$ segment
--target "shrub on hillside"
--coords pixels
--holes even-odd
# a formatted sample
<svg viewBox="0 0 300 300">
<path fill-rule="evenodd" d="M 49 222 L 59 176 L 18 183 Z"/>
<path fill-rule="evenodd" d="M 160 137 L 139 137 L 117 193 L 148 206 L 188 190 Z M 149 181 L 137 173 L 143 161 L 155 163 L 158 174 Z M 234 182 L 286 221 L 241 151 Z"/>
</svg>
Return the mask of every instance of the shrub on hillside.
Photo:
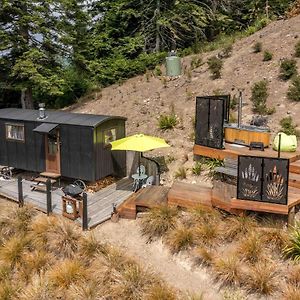
<svg viewBox="0 0 300 300">
<path fill-rule="evenodd" d="M 270 52 L 266 50 L 267 51 L 264 51 L 263 61 L 268 61 L 272 60 L 273 56 L 274 55 Z"/>
<path fill-rule="evenodd" d="M 256 42 L 253 47 L 253 51 L 254 53 L 258 53 L 262 51 L 262 43 L 260 42 Z"/>
<path fill-rule="evenodd" d="M 296 129 L 297 126 L 293 124 L 293 121 L 291 115 L 280 120 L 281 129 L 280 131 L 288 135 L 295 135 L 299 137 L 300 136 L 300 132 Z"/>
<path fill-rule="evenodd" d="M 171 115 L 161 115 L 159 119 L 159 128 L 162 130 L 173 129 L 177 124 L 177 118 L 175 114 L 173 113 L 169 114 Z"/>
<path fill-rule="evenodd" d="M 296 60 L 292 59 L 283 59 L 280 65 L 280 78 L 283 80 L 287 80 L 291 78 L 292 77 L 297 74 L 297 64 Z"/>
<path fill-rule="evenodd" d="M 221 77 L 221 70 L 223 66 L 223 61 L 220 59 L 214 56 L 214 57 L 209 58 L 207 64 L 208 62 L 208 67 L 212 75 L 213 80 L 214 79 L 217 79 Z"/>
<path fill-rule="evenodd" d="M 262 115 L 270 114 L 274 113 L 274 109 L 267 108 L 266 103 L 268 96 L 268 84 L 266 80 L 261 80 L 263 81 L 256 82 L 252 88 L 251 90 L 252 94 L 251 96 L 251 100 L 253 104 L 253 112 L 258 113 Z"/>
<path fill-rule="evenodd" d="M 291 85 L 289 87 L 287 94 L 288 99 L 294 101 L 300 101 L 300 75 L 293 77 Z"/>
<path fill-rule="evenodd" d="M 295 46 L 295 57 L 300 57 L 300 41 L 298 41 Z"/>
</svg>

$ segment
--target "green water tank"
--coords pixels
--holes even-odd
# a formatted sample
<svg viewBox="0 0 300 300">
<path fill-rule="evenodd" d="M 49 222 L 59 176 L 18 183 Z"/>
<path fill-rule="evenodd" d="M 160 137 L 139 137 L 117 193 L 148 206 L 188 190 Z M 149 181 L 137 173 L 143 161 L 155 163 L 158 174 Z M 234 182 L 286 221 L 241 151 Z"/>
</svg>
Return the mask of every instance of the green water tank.
<svg viewBox="0 0 300 300">
<path fill-rule="evenodd" d="M 177 53 L 173 51 L 172 50 L 167 58 L 166 56 L 166 75 L 171 77 L 173 76 L 177 76 L 181 75 L 181 59 L 175 54 Z"/>
</svg>

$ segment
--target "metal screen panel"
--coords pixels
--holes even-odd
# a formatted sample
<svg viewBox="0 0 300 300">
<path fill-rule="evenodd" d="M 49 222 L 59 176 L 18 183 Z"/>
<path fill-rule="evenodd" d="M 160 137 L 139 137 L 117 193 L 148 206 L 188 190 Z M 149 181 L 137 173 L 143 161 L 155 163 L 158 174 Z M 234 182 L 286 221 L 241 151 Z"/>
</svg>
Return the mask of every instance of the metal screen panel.
<svg viewBox="0 0 300 300">
<path fill-rule="evenodd" d="M 262 201 L 279 204 L 287 204 L 288 190 L 288 184 L 289 162 L 287 159 L 265 158 L 264 160 L 263 171 L 264 181 L 263 179 Z"/>
<path fill-rule="evenodd" d="M 223 133 L 224 115 L 224 99 L 217 99 L 210 97 L 197 97 L 196 102 L 196 123 L 195 142 L 197 145 L 201 145 L 219 149 L 223 148 L 223 139 L 224 131 Z"/>
<path fill-rule="evenodd" d="M 262 166 L 263 160 L 262 158 L 246 156 L 239 156 L 238 163 L 238 173 L 237 196 L 238 199 L 248 200 L 261 201 L 262 187 Z"/>
</svg>

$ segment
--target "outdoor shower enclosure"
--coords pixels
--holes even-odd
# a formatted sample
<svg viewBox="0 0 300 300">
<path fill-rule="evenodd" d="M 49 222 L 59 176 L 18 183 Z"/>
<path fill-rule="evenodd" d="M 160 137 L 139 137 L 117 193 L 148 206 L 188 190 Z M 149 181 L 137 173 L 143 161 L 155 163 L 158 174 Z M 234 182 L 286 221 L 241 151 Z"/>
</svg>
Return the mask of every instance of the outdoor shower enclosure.
<svg viewBox="0 0 300 300">
<path fill-rule="evenodd" d="M 126 173 L 126 155 L 125 151 L 111 151 L 109 142 L 125 137 L 125 124 L 126 118 L 115 116 L 83 114 L 60 111 L 47 111 L 42 119 L 38 110 L 29 110 L 9 108 L 10 109 L 0 109 L 0 139 L 1 143 L 0 152 L 0 164 L 24 170 L 36 172 L 49 172 L 59 174 L 64 177 L 80 179 L 88 181 L 94 181 L 109 175 L 115 175 L 124 176 Z"/>
</svg>

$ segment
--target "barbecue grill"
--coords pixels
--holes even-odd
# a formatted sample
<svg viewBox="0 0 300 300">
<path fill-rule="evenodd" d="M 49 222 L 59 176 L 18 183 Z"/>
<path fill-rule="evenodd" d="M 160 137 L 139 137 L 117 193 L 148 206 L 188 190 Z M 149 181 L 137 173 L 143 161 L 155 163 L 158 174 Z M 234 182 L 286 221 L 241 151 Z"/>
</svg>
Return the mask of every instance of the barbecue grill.
<svg viewBox="0 0 300 300">
<path fill-rule="evenodd" d="M 70 184 L 61 189 L 63 190 L 62 191 L 64 192 L 65 196 L 78 197 L 83 191 L 83 189 L 77 185 L 75 184 Z"/>
</svg>

